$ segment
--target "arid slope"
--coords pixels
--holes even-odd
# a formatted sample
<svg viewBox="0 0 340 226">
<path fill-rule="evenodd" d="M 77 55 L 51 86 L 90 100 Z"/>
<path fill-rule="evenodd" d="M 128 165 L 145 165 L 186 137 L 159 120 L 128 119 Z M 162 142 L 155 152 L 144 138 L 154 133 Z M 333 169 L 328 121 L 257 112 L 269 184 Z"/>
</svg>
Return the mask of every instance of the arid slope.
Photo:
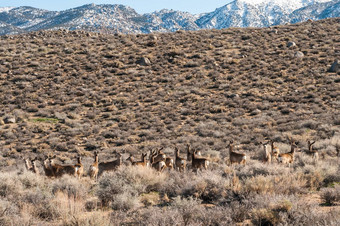
<svg viewBox="0 0 340 226">
<path fill-rule="evenodd" d="M 41 156 L 54 152 L 73 156 L 76 152 L 90 155 L 92 150 L 101 148 L 120 151 L 136 152 L 153 147 L 192 144 L 196 149 L 218 151 L 225 157 L 226 141 L 233 139 L 252 155 L 260 149 L 259 142 L 269 138 L 279 142 L 286 142 L 286 135 L 292 136 L 297 140 L 303 141 L 308 138 L 323 140 L 338 136 L 340 121 L 339 115 L 340 104 L 339 73 L 327 73 L 331 64 L 340 57 L 340 18 L 260 29 L 251 28 L 243 29 L 208 30 L 145 35 L 108 35 L 75 31 L 45 31 L 16 36 L 0 36 L 0 43 L 0 138 L 0 152 L 7 161 L 3 166 L 12 165 L 16 158 L 27 154 Z"/>
</svg>

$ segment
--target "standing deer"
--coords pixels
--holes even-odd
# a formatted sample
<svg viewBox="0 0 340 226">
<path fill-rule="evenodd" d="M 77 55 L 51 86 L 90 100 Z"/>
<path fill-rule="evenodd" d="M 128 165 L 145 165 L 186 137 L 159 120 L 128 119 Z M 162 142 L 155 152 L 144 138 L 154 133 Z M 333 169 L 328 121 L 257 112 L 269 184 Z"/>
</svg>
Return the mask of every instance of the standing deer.
<svg viewBox="0 0 340 226">
<path fill-rule="evenodd" d="M 36 163 L 37 157 L 34 159 L 25 159 L 25 165 L 27 170 L 32 172 L 38 175 L 40 174 L 40 173 L 37 167 Z"/>
<path fill-rule="evenodd" d="M 156 159 L 155 161 L 156 157 L 155 155 L 151 157 L 151 161 L 150 163 L 152 168 L 156 169 L 157 171 L 161 172 L 166 168 L 166 164 L 165 164 L 164 160 L 156 161 Z"/>
<path fill-rule="evenodd" d="M 317 150 L 313 150 L 313 146 L 315 143 L 315 141 L 308 141 L 310 140 L 307 141 L 308 149 L 306 151 L 307 154 L 312 156 L 315 162 L 317 162 L 319 158 L 319 155 Z"/>
<path fill-rule="evenodd" d="M 278 160 L 279 162 L 284 164 L 288 164 L 289 168 L 290 166 L 290 164 L 294 162 L 294 158 L 295 148 L 297 148 L 297 146 L 293 140 L 289 139 L 291 147 L 291 151 L 287 153 L 283 153 L 278 155 Z"/>
<path fill-rule="evenodd" d="M 54 156 L 50 161 L 51 168 L 55 177 L 60 177 L 64 175 L 64 174 L 75 175 L 76 175 L 76 170 L 75 165 L 70 165 L 72 164 L 67 165 L 63 165 L 55 163 L 55 157 L 57 156 Z"/>
<path fill-rule="evenodd" d="M 247 160 L 246 154 L 242 153 L 238 153 L 233 151 L 233 141 L 230 141 L 229 146 L 228 144 L 229 149 L 230 159 L 230 164 L 232 165 L 233 163 L 244 164 L 245 166 L 246 162 L 246 158 Z"/>
<path fill-rule="evenodd" d="M 190 144 L 187 144 L 187 161 L 192 161 L 192 155 L 190 151 L 190 147 L 191 149 Z M 196 154 L 196 156 L 201 156 L 201 152 L 199 151 L 197 151 Z"/>
<path fill-rule="evenodd" d="M 91 178 L 93 178 L 97 181 L 99 169 L 98 154 L 98 153 L 96 150 L 94 153 L 94 161 L 91 165 L 88 172 Z"/>
<path fill-rule="evenodd" d="M 51 164 L 49 157 L 48 157 L 44 160 L 43 164 L 43 168 L 46 176 L 49 177 L 54 177 L 54 174 Z"/>
<path fill-rule="evenodd" d="M 191 159 L 192 163 L 191 166 L 193 170 L 197 172 L 198 170 L 203 168 L 206 169 L 208 168 L 209 164 L 209 160 L 207 158 L 201 157 L 200 157 L 197 155 L 198 151 L 196 150 L 190 150 L 190 146 L 188 144 L 187 147 L 187 152 L 191 154 Z"/>
<path fill-rule="evenodd" d="M 165 161 L 166 167 L 170 170 L 174 168 L 174 162 L 173 158 L 169 157 L 166 157 Z"/>
<path fill-rule="evenodd" d="M 271 142 L 271 160 L 275 160 L 278 161 L 278 157 L 280 153 L 279 149 L 278 147 L 274 145 L 274 141 L 273 140 L 269 141 Z"/>
<path fill-rule="evenodd" d="M 28 158 L 24 159 L 25 161 L 25 166 L 27 171 L 32 171 L 32 169 L 31 160 Z"/>
<path fill-rule="evenodd" d="M 263 162 L 267 163 L 271 163 L 271 156 L 272 158 L 270 147 L 271 149 L 271 147 L 268 142 L 266 143 L 261 143 L 264 149 L 263 148 L 264 152 L 263 151 L 264 155 Z"/>
<path fill-rule="evenodd" d="M 142 160 L 140 161 L 134 161 L 133 155 L 131 153 L 129 157 L 129 158 L 126 159 L 126 161 L 130 161 L 133 166 L 135 165 L 142 166 L 147 166 L 147 162 L 146 158 L 147 154 L 142 153 Z"/>
<path fill-rule="evenodd" d="M 185 170 L 186 168 L 186 160 L 184 158 L 180 157 L 179 153 L 181 152 L 179 150 L 176 146 L 175 148 L 175 169 L 181 172 Z"/>
<path fill-rule="evenodd" d="M 117 153 L 117 157 L 118 156 L 116 160 L 108 162 L 103 162 L 99 163 L 98 167 L 99 167 L 98 177 L 99 176 L 103 174 L 103 172 L 107 171 L 111 171 L 115 170 L 120 166 L 122 165 L 122 155 L 119 153 Z"/>
<path fill-rule="evenodd" d="M 77 158 L 77 164 L 75 164 L 75 176 L 79 177 L 77 178 L 80 179 L 82 177 L 84 170 L 83 164 L 81 162 L 81 158 L 79 155 Z"/>
<path fill-rule="evenodd" d="M 163 161 L 167 160 L 166 159 L 166 154 L 162 151 L 163 149 L 163 147 L 158 150 L 156 151 L 150 151 L 150 162 L 152 162 L 152 158 L 155 157 L 154 160 L 154 162 Z"/>
<path fill-rule="evenodd" d="M 197 150 L 194 150 L 192 153 L 192 169 L 196 171 L 203 168 L 204 168 L 206 171 L 209 165 L 209 161 L 208 159 L 203 157 L 199 157 L 197 154 L 196 156 Z"/>
</svg>

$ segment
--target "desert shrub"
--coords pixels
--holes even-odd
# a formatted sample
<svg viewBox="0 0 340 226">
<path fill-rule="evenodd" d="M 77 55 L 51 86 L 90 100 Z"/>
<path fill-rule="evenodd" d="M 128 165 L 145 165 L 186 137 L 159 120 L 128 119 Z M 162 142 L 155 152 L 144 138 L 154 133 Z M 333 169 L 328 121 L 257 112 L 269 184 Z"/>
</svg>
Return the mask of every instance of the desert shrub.
<svg viewBox="0 0 340 226">
<path fill-rule="evenodd" d="M 340 201 L 340 184 L 336 184 L 334 187 L 330 187 L 324 188 L 321 189 L 321 197 L 325 204 L 327 205 L 331 205 L 335 204 L 335 203 Z"/>
<path fill-rule="evenodd" d="M 159 174 L 151 168 L 143 167 L 120 167 L 117 171 L 110 173 L 104 174 L 102 178 L 99 180 L 99 184 L 98 189 L 96 193 L 98 197 L 102 202 L 105 207 L 111 203 L 114 209 L 118 209 L 121 207 L 125 209 L 131 209 L 139 205 L 138 196 L 142 193 L 153 191 L 157 191 L 162 184 L 164 183 L 165 179 L 165 174 Z"/>
<path fill-rule="evenodd" d="M 8 199 L 9 200 L 16 200 L 21 194 L 23 190 L 22 184 L 18 181 L 16 176 L 15 172 L 10 172 L 12 173 L 1 173 L 0 176 L 0 197 L 3 197 Z"/>
<path fill-rule="evenodd" d="M 232 187 L 232 183 L 231 176 L 222 177 L 222 174 L 218 171 L 212 171 L 208 170 L 210 171 L 205 171 L 201 172 L 192 179 L 191 183 L 184 187 L 183 195 L 188 196 L 192 195 L 197 198 L 199 198 L 205 202 L 214 203 L 220 201 L 227 195 L 226 191 Z"/>
<path fill-rule="evenodd" d="M 87 191 L 87 186 L 84 186 L 84 184 L 76 178 L 72 176 L 66 175 L 63 176 L 63 177 L 54 181 L 51 185 L 51 190 L 53 194 L 57 194 L 58 192 L 62 192 L 66 194 L 69 198 L 80 199 L 82 199 L 86 197 Z"/>
<path fill-rule="evenodd" d="M 81 225 L 85 226 L 104 225 L 112 225 L 113 223 L 114 222 L 114 225 L 121 225 L 116 223 L 118 222 L 116 221 L 111 221 L 111 217 L 109 216 L 104 212 L 100 212 L 98 211 L 99 212 L 94 212 L 90 214 L 84 214 L 80 212 L 65 219 L 63 219 L 63 221 L 62 225 Z"/>
<path fill-rule="evenodd" d="M 307 204 L 301 200 L 299 203 L 295 204 L 289 212 L 285 213 L 280 213 L 281 221 L 286 224 L 289 225 L 293 224 L 296 225 L 338 225 L 340 222 L 338 215 L 339 214 L 337 210 L 325 211 L 320 211 L 317 207 L 317 206 L 311 204 Z"/>
<path fill-rule="evenodd" d="M 16 223 L 14 219 L 19 218 L 19 214 L 20 214 L 18 206 L 17 206 L 13 203 L 6 200 L 4 200 L 0 199 L 0 225 L 7 226 L 13 225 Z"/>
<path fill-rule="evenodd" d="M 243 191 L 247 194 L 253 194 L 251 193 L 260 194 L 295 194 L 300 192 L 305 189 L 307 183 L 307 179 L 301 174 L 295 173 L 297 174 L 283 174 L 279 176 L 264 176 L 260 175 L 255 177 L 248 178 L 244 180 L 244 186 Z"/>
<path fill-rule="evenodd" d="M 235 166 L 237 170 L 236 172 L 237 176 L 243 179 L 251 177 L 255 177 L 260 175 L 264 176 L 271 175 L 281 175 L 282 173 L 287 171 L 287 170 L 284 166 L 280 165 L 268 164 L 264 164 L 260 162 L 256 161 L 253 161 L 249 160 L 246 166 L 243 166 L 239 165 Z"/>
<path fill-rule="evenodd" d="M 37 176 L 36 174 L 29 171 L 30 172 L 25 172 L 19 175 L 18 174 L 18 179 L 25 189 L 27 189 L 37 187 L 43 187 L 45 182 L 45 178 L 42 176 Z"/>
<path fill-rule="evenodd" d="M 231 208 L 227 207 L 211 207 L 209 208 L 205 208 L 205 210 L 201 211 L 199 217 L 198 215 L 196 223 L 199 224 L 199 223 L 203 225 L 233 225 L 232 212 Z"/>
<path fill-rule="evenodd" d="M 185 187 L 191 186 L 192 179 L 193 175 L 191 172 L 186 172 L 182 174 L 177 172 L 178 171 L 170 171 L 168 177 L 160 187 L 159 192 L 166 194 L 170 197 L 175 197 L 181 195 L 183 195 L 183 191 Z"/>
<path fill-rule="evenodd" d="M 7 216 L 19 214 L 19 210 L 18 206 L 17 206 L 13 203 L 4 199 L 0 199 L 0 219 L 5 216 Z"/>
<path fill-rule="evenodd" d="M 335 173 L 329 173 L 325 175 L 324 181 L 323 181 L 326 186 L 336 183 L 340 183 L 340 168 L 339 170 L 334 172 Z"/>
<path fill-rule="evenodd" d="M 44 191 L 39 188 L 38 189 L 30 190 L 26 191 L 23 195 L 22 201 L 27 204 L 27 203 L 32 204 L 36 206 L 40 205 L 45 204 L 46 201 L 52 198 L 52 195 Z"/>
<path fill-rule="evenodd" d="M 199 216 L 201 211 L 203 211 L 203 207 L 199 205 L 200 203 L 200 201 L 191 197 L 187 198 L 189 199 L 179 197 L 174 198 L 173 202 L 171 203 L 171 207 L 178 210 L 181 216 L 182 224 L 186 225 L 190 225 L 192 221 L 196 220 L 198 216 Z"/>
<path fill-rule="evenodd" d="M 306 187 L 310 189 L 311 190 L 317 190 L 322 186 L 324 179 L 323 172 L 317 167 L 307 165 L 300 171 L 302 171 L 304 179 L 306 179 Z"/>
<path fill-rule="evenodd" d="M 48 200 L 43 201 L 43 202 L 36 205 L 33 206 L 35 207 L 31 211 L 30 213 L 34 216 L 40 219 L 47 221 L 51 221 L 56 219 L 61 216 L 58 208 L 58 206 L 56 206 L 51 202 Z"/>
<path fill-rule="evenodd" d="M 161 225 L 179 225 L 183 224 L 182 218 L 180 213 L 178 209 L 172 208 L 166 207 L 168 208 L 151 207 L 143 211 L 143 212 L 140 217 L 146 225 L 150 225 L 154 226 Z"/>
</svg>

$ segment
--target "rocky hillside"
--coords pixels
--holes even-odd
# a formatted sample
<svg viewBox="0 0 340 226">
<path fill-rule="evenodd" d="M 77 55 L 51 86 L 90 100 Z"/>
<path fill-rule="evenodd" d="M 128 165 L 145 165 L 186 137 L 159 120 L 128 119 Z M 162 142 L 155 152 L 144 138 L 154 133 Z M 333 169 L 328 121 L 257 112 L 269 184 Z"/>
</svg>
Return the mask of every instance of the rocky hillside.
<svg viewBox="0 0 340 226">
<path fill-rule="evenodd" d="M 41 30 L 54 30 L 58 29 L 77 30 L 84 30 L 109 33 L 141 33 L 164 32 L 173 32 L 179 30 L 192 30 L 209 29 L 213 28 L 220 29 L 231 27 L 265 27 L 282 24 L 302 22 L 311 19 L 315 20 L 336 17 L 340 17 L 340 11 L 339 0 L 263 0 L 235 0 L 211 12 L 195 15 L 185 12 L 164 9 L 160 11 L 144 14 L 139 14 L 133 9 L 127 6 L 121 5 L 111 5 L 107 4 L 101 5 L 90 4 L 58 12 L 26 7 L 12 8 L 14 7 L 0 8 L 0 35 L 7 34 L 15 34 Z"/>
<path fill-rule="evenodd" d="M 42 158 L 49 153 L 63 153 L 70 156 L 75 153 L 90 154 L 95 149 L 138 151 L 153 147 L 192 144 L 195 148 L 206 151 L 211 150 L 225 154 L 226 144 L 231 138 L 252 156 L 261 141 L 270 138 L 278 142 L 286 142 L 287 134 L 302 142 L 309 137 L 320 141 L 340 136 L 339 119 L 340 76 L 339 67 L 334 67 L 334 72 L 328 72 L 331 65 L 340 55 L 339 19 L 329 19 L 320 21 L 258 29 L 250 28 L 193 31 L 146 35 L 108 35 L 75 31 L 44 31 L 14 36 L 0 36 L 0 151 L 4 166 L 24 155 L 29 155 L 33 152 Z M 328 152 L 335 151 L 329 145 Z"/>
</svg>

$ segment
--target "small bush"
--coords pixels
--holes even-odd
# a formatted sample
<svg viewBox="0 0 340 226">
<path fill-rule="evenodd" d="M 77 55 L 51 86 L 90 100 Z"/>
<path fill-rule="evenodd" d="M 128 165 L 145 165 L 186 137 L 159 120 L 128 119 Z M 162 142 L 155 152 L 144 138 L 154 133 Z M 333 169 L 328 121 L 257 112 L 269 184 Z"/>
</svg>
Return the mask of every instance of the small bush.
<svg viewBox="0 0 340 226">
<path fill-rule="evenodd" d="M 78 199 L 82 199 L 86 197 L 87 191 L 87 187 L 83 184 L 76 178 L 72 176 L 66 175 L 63 176 L 63 177 L 55 181 L 51 184 L 52 193 L 56 195 L 59 191 L 64 193 L 70 198 Z"/>
<path fill-rule="evenodd" d="M 322 188 L 321 191 L 321 198 L 327 206 L 328 205 L 334 205 L 335 203 L 340 201 L 340 185 L 335 185 L 334 188 Z"/>
<path fill-rule="evenodd" d="M 111 203 L 115 209 L 122 207 L 130 209 L 130 208 L 137 207 L 139 204 L 137 200 L 138 196 L 143 193 L 153 191 L 157 191 L 160 186 L 164 183 L 165 179 L 165 174 L 159 174 L 151 168 L 143 167 L 120 167 L 117 171 L 110 173 L 104 174 L 102 178 L 99 181 L 99 187 L 97 191 L 97 196 L 102 202 L 105 207 Z"/>
</svg>

